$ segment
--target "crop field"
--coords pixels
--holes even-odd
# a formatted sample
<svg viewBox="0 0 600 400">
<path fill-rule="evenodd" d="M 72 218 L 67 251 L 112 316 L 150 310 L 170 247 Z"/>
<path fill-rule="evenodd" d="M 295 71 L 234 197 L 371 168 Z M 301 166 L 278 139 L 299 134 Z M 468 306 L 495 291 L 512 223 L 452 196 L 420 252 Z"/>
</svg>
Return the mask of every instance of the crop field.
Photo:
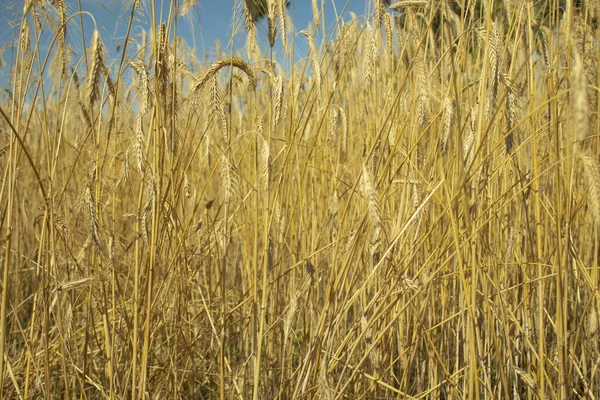
<svg viewBox="0 0 600 400">
<path fill-rule="evenodd" d="M 335 0 L 337 16 L 324 13 L 330 0 L 235 0 L 231 10 L 230 43 L 208 58 L 177 34 L 185 10 L 198 2 L 182 0 L 160 5 L 156 0 L 124 0 L 122 20 L 127 30 L 114 54 L 105 44 L 116 39 L 82 23 L 81 1 L 26 0 L 19 6 L 10 58 L 4 50 L 6 80 L 0 99 L 0 399 L 600 399 L 599 255 L 600 201 L 599 136 L 600 2 L 593 0 L 367 0 L 364 16 L 345 12 L 346 0 Z M 307 26 L 296 26 L 293 15 L 302 6 L 314 17 Z M 142 14 L 151 17 L 143 34 L 134 29 Z M 75 53 L 73 37 L 85 44 Z"/>
</svg>

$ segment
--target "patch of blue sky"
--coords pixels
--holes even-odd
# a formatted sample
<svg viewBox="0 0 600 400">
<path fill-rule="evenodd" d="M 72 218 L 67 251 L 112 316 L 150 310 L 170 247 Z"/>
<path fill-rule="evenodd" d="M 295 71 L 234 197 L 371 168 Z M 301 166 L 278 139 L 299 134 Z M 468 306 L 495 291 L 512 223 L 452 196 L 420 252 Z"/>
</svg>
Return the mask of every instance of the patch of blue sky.
<svg viewBox="0 0 600 400">
<path fill-rule="evenodd" d="M 216 59 L 219 48 L 222 55 L 235 54 L 245 55 L 246 36 L 242 21 L 242 0 L 196 0 L 186 14 L 177 16 L 176 36 L 184 40 L 186 46 L 202 64 Z M 84 42 L 89 47 L 94 25 L 99 29 L 106 51 L 106 64 L 112 67 L 119 64 L 134 0 L 65 0 L 68 15 L 72 16 L 82 10 L 82 14 L 72 17 L 67 26 L 67 42 L 71 51 L 71 66 L 79 65 L 78 70 L 83 73 L 85 64 L 83 57 Z M 5 88 L 9 82 L 16 52 L 24 6 L 24 0 L 0 0 L 0 27 L 0 49 L 5 49 L 1 54 L 0 87 Z M 126 59 L 134 59 L 138 54 L 138 44 L 142 43 L 143 34 L 150 36 L 153 20 L 151 9 L 153 2 L 155 6 L 154 17 L 157 23 L 167 22 L 172 4 L 172 0 L 140 0 L 134 16 L 127 49 Z M 367 15 L 371 8 L 371 0 L 316 0 L 324 11 L 323 27 L 316 31 L 316 45 L 323 45 L 323 31 L 328 36 L 334 33 L 338 19 L 349 20 L 350 14 Z M 288 10 L 290 25 L 289 32 L 296 33 L 311 26 L 313 21 L 312 0 L 291 0 Z M 289 68 L 289 63 L 297 61 L 308 55 L 308 44 L 302 34 L 289 39 L 294 45 L 294 59 L 284 57 L 279 38 L 274 49 L 276 60 L 285 68 Z M 37 31 L 39 38 L 39 52 L 42 62 L 49 50 L 54 36 L 54 29 L 47 23 L 42 32 Z M 257 38 L 263 54 L 268 55 L 267 24 L 264 18 L 257 26 Z M 59 20 L 52 0 L 33 0 L 44 6 L 39 9 L 55 21 Z M 28 22 L 33 29 L 33 17 Z M 32 45 L 37 40 L 32 33 Z M 239 16 L 234 23 L 234 15 Z M 177 3 L 183 5 L 183 0 Z"/>
</svg>

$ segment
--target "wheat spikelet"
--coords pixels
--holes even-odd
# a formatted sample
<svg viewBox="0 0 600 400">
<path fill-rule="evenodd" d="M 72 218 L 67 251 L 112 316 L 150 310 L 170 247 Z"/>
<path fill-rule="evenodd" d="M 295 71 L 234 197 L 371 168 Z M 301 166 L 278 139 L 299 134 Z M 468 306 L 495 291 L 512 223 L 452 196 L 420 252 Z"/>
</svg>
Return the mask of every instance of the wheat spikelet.
<svg viewBox="0 0 600 400">
<path fill-rule="evenodd" d="M 162 127 L 166 132 L 167 138 L 168 148 L 171 153 L 175 155 L 177 154 L 179 147 L 179 134 L 176 125 L 170 122 L 168 127 Z M 170 120 L 173 118 L 169 118 Z"/>
<path fill-rule="evenodd" d="M 123 174 L 122 176 L 125 181 L 125 182 L 129 182 L 130 177 L 129 173 L 130 169 L 129 150 L 129 148 L 125 153 L 123 170 Z"/>
<path fill-rule="evenodd" d="M 156 45 L 158 49 L 158 53 L 159 57 L 163 58 L 163 60 L 159 60 L 159 62 L 163 62 L 166 55 L 167 39 L 168 41 L 167 34 L 166 24 L 164 22 L 159 25 L 159 26 Z"/>
<path fill-rule="evenodd" d="M 249 79 L 252 86 L 254 87 L 256 83 L 256 79 L 254 74 L 252 70 L 248 64 L 240 57 L 233 56 L 235 57 L 228 57 L 212 63 L 208 70 L 202 78 L 196 82 L 192 88 L 192 92 L 198 91 L 210 80 L 214 77 L 219 70 L 225 67 L 235 67 L 241 70 Z"/>
<path fill-rule="evenodd" d="M 413 7 L 426 7 L 430 6 L 430 1 L 432 0 L 401 0 L 390 5 L 389 8 L 391 9 L 398 10 L 402 8 Z"/>
<path fill-rule="evenodd" d="M 367 83 L 371 83 L 375 80 L 377 72 L 377 61 L 380 55 L 378 42 L 376 33 L 372 26 L 367 22 L 365 31 L 366 33 L 365 41 L 366 47 L 361 60 L 361 74 Z"/>
<path fill-rule="evenodd" d="M 277 126 L 281 116 L 282 112 L 283 101 L 284 91 L 284 82 L 282 74 L 278 74 L 274 81 L 275 89 L 275 93 L 274 122 L 274 126 Z"/>
<path fill-rule="evenodd" d="M 92 122 L 89 114 L 87 110 L 85 105 L 82 103 L 80 93 L 81 89 L 79 76 L 76 71 L 72 68 L 71 67 L 71 72 L 73 77 L 73 81 L 77 90 L 75 96 L 76 94 L 77 101 L 83 116 L 88 128 L 92 128 Z"/>
<path fill-rule="evenodd" d="M 146 180 L 146 188 L 145 192 L 146 202 L 143 208 L 140 216 L 141 224 L 142 235 L 146 243 L 149 243 L 149 238 L 150 236 L 149 231 L 148 222 L 152 217 L 152 205 L 154 200 L 156 196 L 156 183 L 155 178 L 148 174 L 147 173 Z"/>
<path fill-rule="evenodd" d="M 185 171 L 184 174 L 184 194 L 186 198 L 186 199 L 190 199 L 192 195 L 192 187 L 187 173 Z"/>
<path fill-rule="evenodd" d="M 149 233 L 148 220 L 150 217 L 150 211 L 148 211 L 144 210 L 144 211 L 140 217 L 140 227 L 144 241 L 147 245 L 149 242 Z"/>
<path fill-rule="evenodd" d="M 416 210 L 415 211 L 420 207 L 421 203 L 421 197 L 419 193 L 419 187 L 418 182 L 415 178 L 415 174 L 414 170 L 415 169 L 411 170 L 411 195 L 413 210 Z"/>
<path fill-rule="evenodd" d="M 171 90 L 170 91 L 171 81 L 171 72 L 169 60 L 169 56 L 168 35 L 165 23 L 161 23 L 159 27 L 155 48 L 156 52 L 156 57 L 155 55 L 156 63 L 155 77 L 158 84 L 158 91 L 157 95 L 162 95 L 166 99 Z"/>
<path fill-rule="evenodd" d="M 276 22 L 277 18 L 277 11 L 276 0 L 266 0 L 267 8 L 268 39 L 270 47 L 273 48 L 276 40 L 277 32 L 277 26 Z"/>
<path fill-rule="evenodd" d="M 208 134 L 204 136 L 203 161 L 204 165 L 207 169 L 210 168 L 211 162 L 211 156 L 212 152 L 211 149 L 211 145 L 210 134 L 209 136 Z"/>
<path fill-rule="evenodd" d="M 264 8 L 264 4 L 259 4 L 261 3 L 254 0 L 244 0 L 244 4 L 243 17 L 246 29 L 248 32 L 252 31 L 256 29 L 256 23 L 259 17 L 267 11 Z"/>
<path fill-rule="evenodd" d="M 92 61 L 90 70 L 88 74 L 87 89 L 88 95 L 92 104 L 97 100 L 98 100 L 100 95 L 99 90 L 101 72 L 102 72 L 104 64 L 104 50 L 100 35 L 97 29 L 94 29 L 92 37 L 92 46 L 90 51 L 92 55 Z"/>
<path fill-rule="evenodd" d="M 444 101 L 444 114 L 442 126 L 442 130 L 441 149 L 442 153 L 447 153 L 448 148 L 448 144 L 451 132 L 454 121 L 454 117 L 456 106 L 454 99 L 450 98 L 449 96 L 445 96 Z"/>
<path fill-rule="evenodd" d="M 62 75 L 66 72 L 67 68 L 68 60 L 68 51 L 66 43 L 66 25 L 67 17 L 66 6 L 64 0 L 55 0 L 54 4 L 57 10 L 59 27 L 57 33 L 58 48 L 57 57 L 60 64 L 60 75 Z"/>
<path fill-rule="evenodd" d="M 150 84 L 149 73 L 147 65 L 141 60 L 136 62 L 130 60 L 129 63 L 134 69 L 139 76 L 141 80 L 141 92 L 140 115 L 146 115 L 148 111 L 149 96 L 150 88 Z"/>
<path fill-rule="evenodd" d="M 353 47 L 352 34 L 354 31 L 351 26 L 345 25 L 341 27 L 340 34 L 341 39 L 340 40 L 340 52 L 341 60 L 345 60 L 348 55 L 349 55 L 352 48 Z"/>
<path fill-rule="evenodd" d="M 315 41 L 313 35 L 304 29 L 303 31 L 299 32 L 305 35 L 307 39 L 309 44 L 309 48 L 310 58 L 313 69 L 313 74 L 315 81 L 315 87 L 317 98 L 321 98 L 321 70 L 319 60 L 319 56 Z"/>
<path fill-rule="evenodd" d="M 371 222 L 374 227 L 379 227 L 381 224 L 381 215 L 379 202 L 377 194 L 376 188 L 370 175 L 367 166 L 363 165 L 362 181 L 361 184 L 364 197 L 368 200 L 368 208 Z"/>
<path fill-rule="evenodd" d="M 573 55 L 574 61 L 571 72 L 572 103 L 573 115 L 573 124 L 572 128 L 575 133 L 575 140 L 579 142 L 584 140 L 588 135 L 588 110 L 587 83 L 583 68 L 583 62 L 578 52 L 574 48 Z"/>
<path fill-rule="evenodd" d="M 6 66 L 7 65 L 3 58 L 5 53 L 9 46 L 9 45 L 8 41 L 5 45 L 0 48 L 0 69 L 4 69 Z"/>
<path fill-rule="evenodd" d="M 348 123 L 346 114 L 343 108 L 341 106 L 339 109 L 340 113 L 341 123 L 341 138 L 340 143 L 342 156 L 343 156 L 347 153 L 348 131 Z"/>
<path fill-rule="evenodd" d="M 339 128 L 338 121 L 339 121 L 338 116 L 338 111 L 336 107 L 337 106 L 332 105 L 330 108 L 329 117 L 329 136 L 333 141 L 338 135 L 338 126 Z"/>
<path fill-rule="evenodd" d="M 222 104 L 219 108 L 218 116 L 220 117 L 221 127 L 224 143 L 229 144 L 229 135 L 228 122 L 228 118 L 226 113 L 225 108 Z"/>
<path fill-rule="evenodd" d="M 380 28 L 383 22 L 383 15 L 386 13 L 384 0 L 373 0 L 373 3 L 375 11 L 375 26 Z"/>
<path fill-rule="evenodd" d="M 542 51 L 543 55 L 544 61 L 547 71 L 550 71 L 551 67 L 551 60 L 549 51 L 548 40 L 549 37 L 552 37 L 552 33 L 550 32 L 549 28 L 545 26 L 541 26 L 539 31 L 541 36 Z"/>
<path fill-rule="evenodd" d="M 384 12 L 383 17 L 383 24 L 385 32 L 386 40 L 386 49 L 388 54 L 393 56 L 394 48 L 394 39 L 392 25 L 391 17 L 388 12 Z"/>
<path fill-rule="evenodd" d="M 378 346 L 372 346 L 373 342 L 373 337 L 372 332 L 374 328 L 373 327 L 369 328 L 367 319 L 364 313 L 361 319 L 361 330 L 363 333 L 363 338 L 365 342 L 367 348 L 372 348 L 368 355 L 369 360 L 374 368 L 379 369 L 381 365 L 382 356 Z"/>
<path fill-rule="evenodd" d="M 268 190 L 271 178 L 272 162 L 271 158 L 270 149 L 267 141 L 261 136 L 262 140 L 261 155 L 260 161 L 261 165 L 261 175 L 260 179 L 262 187 L 265 191 Z"/>
<path fill-rule="evenodd" d="M 597 161 L 592 157 L 582 151 L 577 151 L 577 155 L 582 162 L 585 176 L 590 189 L 589 199 L 591 211 L 597 226 L 600 226 L 600 170 Z"/>
<path fill-rule="evenodd" d="M 244 2 L 243 17 L 244 23 L 247 33 L 247 41 L 246 43 L 248 56 L 250 60 L 254 59 L 254 54 L 257 54 L 259 52 L 258 45 L 256 39 L 256 20 L 252 14 L 251 7 L 249 3 L 252 0 L 245 0 Z"/>
<path fill-rule="evenodd" d="M 288 49 L 287 30 L 286 0 L 277 0 L 277 15 L 279 20 L 280 32 L 282 43 L 283 48 L 287 53 Z"/>
<path fill-rule="evenodd" d="M 527 386 L 539 396 L 539 387 L 535 381 L 535 379 L 526 371 L 516 367 L 514 367 L 514 370 L 517 375 L 527 384 Z"/>
<path fill-rule="evenodd" d="M 315 25 L 315 28 L 319 29 L 318 28 L 320 25 L 320 12 L 317 0 L 313 0 L 311 1 L 313 17 L 313 21 Z"/>
<path fill-rule="evenodd" d="M 226 201 L 229 201 L 236 192 L 237 190 L 237 177 L 235 172 L 234 167 L 228 158 L 224 153 L 221 157 L 221 169 L 220 169 L 222 184 L 223 191 Z"/>
<path fill-rule="evenodd" d="M 65 300 L 65 307 L 66 309 L 63 315 L 64 331 L 66 341 L 69 343 L 72 335 L 73 329 L 73 307 L 71 301 L 70 302 L 67 297 Z"/>
<path fill-rule="evenodd" d="M 19 43 L 20 51 L 24 54 L 25 54 L 29 53 L 31 44 L 30 35 L 30 29 L 28 24 L 23 24 L 21 30 L 21 32 L 19 38 Z"/>
<path fill-rule="evenodd" d="M 585 328 L 586 333 L 587 337 L 591 337 L 595 335 L 598 330 L 598 315 L 596 309 L 595 302 L 592 302 L 590 309 L 587 316 Z"/>
<path fill-rule="evenodd" d="M 514 0 L 502 0 L 502 2 L 509 20 L 514 18 Z"/>
<path fill-rule="evenodd" d="M 593 20 L 597 19 L 600 11 L 600 4 L 595 0 L 585 0 L 585 6 L 591 20 Z"/>
<path fill-rule="evenodd" d="M 210 80 L 210 109 L 212 113 L 221 113 L 222 99 L 221 101 L 220 87 L 219 82 L 216 76 L 217 75 L 213 75 Z"/>
<path fill-rule="evenodd" d="M 91 284 L 95 282 L 97 278 L 93 276 L 82 278 L 61 283 L 57 288 L 58 291 L 66 291 L 78 289 L 87 287 Z"/>
<path fill-rule="evenodd" d="M 108 254 L 108 258 L 111 262 L 114 260 L 115 242 L 115 237 L 114 232 L 111 232 L 109 235 Z"/>
<path fill-rule="evenodd" d="M 218 79 L 216 75 L 212 75 L 210 79 L 210 106 L 211 116 L 216 116 L 219 120 L 225 144 L 229 143 L 228 132 L 227 117 L 220 93 L 220 87 Z"/>
<path fill-rule="evenodd" d="M 92 192 L 92 188 L 90 184 L 87 184 L 84 190 L 84 200 L 87 207 L 88 215 L 90 223 L 92 238 L 98 249 L 102 249 L 99 233 L 99 224 L 96 209 L 96 204 L 94 196 Z"/>
<path fill-rule="evenodd" d="M 285 222 L 286 224 L 285 217 L 281 211 L 281 207 L 278 202 L 277 204 L 276 202 L 275 209 L 275 220 L 277 225 L 278 235 L 278 243 L 283 243 L 284 239 L 285 227 Z"/>
<path fill-rule="evenodd" d="M 514 253 L 517 236 L 516 234 L 516 230 L 514 226 L 510 226 L 507 244 L 506 254 L 507 256 L 507 261 L 511 262 L 514 258 Z"/>
<path fill-rule="evenodd" d="M 490 81 L 491 90 L 488 91 L 488 95 L 486 101 L 484 113 L 486 120 L 490 120 L 493 109 L 496 107 L 496 102 L 498 87 L 500 76 L 500 52 L 502 48 L 502 44 L 499 29 L 496 23 L 492 21 L 492 29 L 489 33 L 489 43 L 488 47 L 490 70 Z"/>
<path fill-rule="evenodd" d="M 473 162 L 475 154 L 475 149 L 476 145 L 475 141 L 476 137 L 477 121 L 477 111 L 474 107 L 471 111 L 470 116 L 471 121 L 470 128 L 470 133 L 466 134 L 463 140 L 463 151 L 465 166 L 466 169 L 469 169 Z"/>
<path fill-rule="evenodd" d="M 55 212 L 53 212 L 53 219 L 52 219 L 54 227 L 62 236 L 62 237 L 66 239 L 66 236 L 68 232 L 68 230 L 67 226 L 61 216 L 59 215 Z"/>
<path fill-rule="evenodd" d="M 189 12 L 195 4 L 196 6 L 197 4 L 196 0 L 184 0 L 181 6 L 180 13 L 180 15 L 184 17 L 188 15 Z"/>
<path fill-rule="evenodd" d="M 421 128 L 425 127 L 430 110 L 429 91 L 430 93 L 427 76 L 427 62 L 425 50 L 421 48 L 417 56 L 416 63 L 416 78 L 419 83 L 418 106 L 417 116 L 418 120 L 418 124 Z"/>
<path fill-rule="evenodd" d="M 347 238 L 344 247 L 344 253 L 347 254 L 351 254 L 353 247 L 354 246 L 356 241 L 358 241 L 359 237 L 358 232 L 359 234 L 358 228 L 353 228 L 347 236 Z"/>
<path fill-rule="evenodd" d="M 406 275 L 402 275 L 401 278 L 404 284 L 409 288 L 414 291 L 418 291 L 420 288 L 418 284 L 407 276 Z"/>
<path fill-rule="evenodd" d="M 309 292 L 314 280 L 314 271 L 310 271 L 307 276 L 303 281 L 300 289 L 296 291 L 294 298 L 292 300 L 284 317 L 283 325 L 284 325 L 283 331 L 284 335 L 284 344 L 288 343 L 289 334 L 292 330 L 292 325 L 297 315 L 298 310 L 302 308 L 307 300 Z M 312 265 L 308 259 L 307 259 L 305 264 Z"/>
<path fill-rule="evenodd" d="M 333 193 L 330 208 L 330 212 L 333 217 L 337 217 L 339 212 L 339 198 L 338 193 L 336 188 Z"/>
<path fill-rule="evenodd" d="M 511 132 L 514 128 L 516 121 L 518 121 L 520 113 L 520 107 L 518 99 L 518 94 L 516 88 L 512 84 L 510 78 L 505 74 L 503 79 L 507 88 L 506 104 L 507 108 L 507 123 L 505 141 L 505 150 L 508 155 L 512 152 L 513 144 L 513 140 L 514 132 Z"/>
<path fill-rule="evenodd" d="M 109 91 L 109 95 L 114 99 L 116 95 L 116 88 L 114 83 L 111 77 L 110 76 L 110 72 L 109 70 L 105 65 L 102 69 L 102 74 L 104 78 Z"/>
<path fill-rule="evenodd" d="M 134 153 L 136 158 L 138 171 L 141 173 L 145 171 L 146 162 L 145 157 L 145 140 L 143 131 L 142 126 L 142 115 L 140 114 L 136 120 L 136 124 L 134 142 Z"/>
</svg>

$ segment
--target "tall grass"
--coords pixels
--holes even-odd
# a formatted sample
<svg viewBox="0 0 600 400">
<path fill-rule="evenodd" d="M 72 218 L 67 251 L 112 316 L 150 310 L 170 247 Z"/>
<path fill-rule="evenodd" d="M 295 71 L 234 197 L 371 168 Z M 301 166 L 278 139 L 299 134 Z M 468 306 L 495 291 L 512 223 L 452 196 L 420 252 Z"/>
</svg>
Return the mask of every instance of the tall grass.
<svg viewBox="0 0 600 400">
<path fill-rule="evenodd" d="M 343 14 L 344 1 L 336 2 L 340 16 L 333 26 L 322 1 L 312 1 L 314 20 L 310 27 L 296 27 L 291 16 L 300 3 L 236 1 L 234 28 L 248 31 L 247 41 L 234 43 L 232 54 L 219 53 L 212 64 L 178 37 L 179 13 L 194 2 L 174 1 L 160 21 L 154 3 L 127 2 L 127 34 L 113 63 L 98 29 L 83 31 L 78 23 L 89 16 L 63 1 L 26 0 L 0 111 L 0 259 L 2 267 L 0 322 L 0 398 L 174 399 L 411 398 L 597 398 L 600 394 L 598 231 L 600 223 L 600 172 L 598 164 L 599 9 L 595 2 L 434 0 L 371 1 L 367 16 Z M 145 6 L 152 19 L 150 32 L 134 36 L 136 17 Z M 70 40 L 84 39 L 86 51 L 74 58 Z"/>
</svg>

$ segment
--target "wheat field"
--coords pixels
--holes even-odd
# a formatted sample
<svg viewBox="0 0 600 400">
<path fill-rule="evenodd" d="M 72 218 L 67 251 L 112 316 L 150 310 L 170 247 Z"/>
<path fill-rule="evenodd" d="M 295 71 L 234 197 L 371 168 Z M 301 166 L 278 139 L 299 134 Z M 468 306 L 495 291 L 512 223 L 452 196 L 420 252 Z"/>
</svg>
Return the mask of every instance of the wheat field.
<svg viewBox="0 0 600 400">
<path fill-rule="evenodd" d="M 79 2 L 26 0 L 20 12 L 7 83 L 0 98 L 0 260 L 1 266 L 0 399 L 600 399 L 599 260 L 600 194 L 598 99 L 600 58 L 599 1 L 437 0 L 367 0 L 365 16 L 343 12 L 345 0 L 336 1 L 340 17 L 325 16 L 325 1 L 237 0 L 231 14 L 233 51 L 220 51 L 209 61 L 176 33 L 182 12 L 196 1 L 172 1 L 161 21 L 154 0 L 123 2 L 128 32 L 112 62 L 99 29 L 81 29 Z M 307 26 L 295 26 L 292 10 L 312 5 L 313 21 Z M 132 33 L 142 9 L 151 15 L 150 29 L 142 35 Z M 85 42 L 81 56 L 73 56 L 73 37 Z M 42 37 L 50 37 L 50 46 L 41 46 Z"/>
</svg>

